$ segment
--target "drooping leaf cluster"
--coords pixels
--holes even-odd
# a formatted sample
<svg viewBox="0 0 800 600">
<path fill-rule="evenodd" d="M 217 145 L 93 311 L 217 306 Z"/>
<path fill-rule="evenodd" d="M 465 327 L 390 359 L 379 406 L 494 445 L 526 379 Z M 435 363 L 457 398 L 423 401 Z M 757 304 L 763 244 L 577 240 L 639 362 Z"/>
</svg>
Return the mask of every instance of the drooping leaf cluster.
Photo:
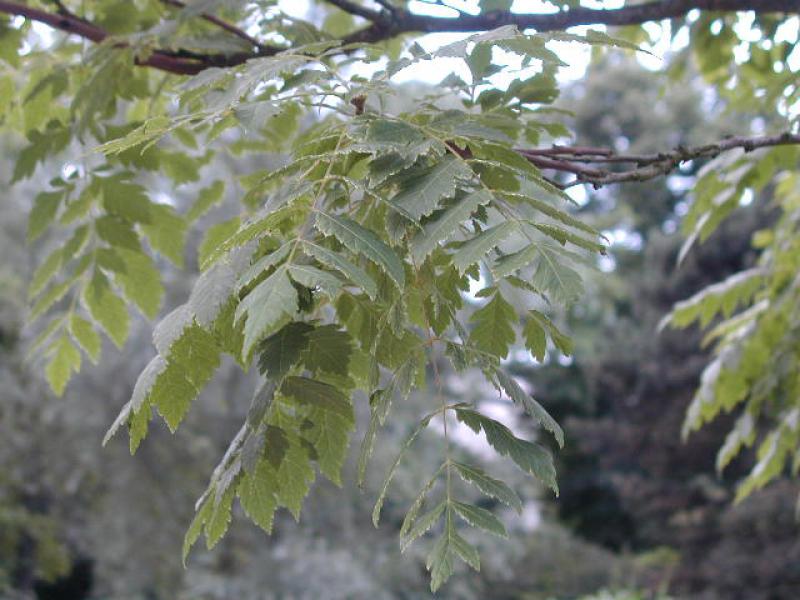
<svg viewBox="0 0 800 600">
<path fill-rule="evenodd" d="M 717 469 L 721 472 L 745 448 L 756 446 L 756 462 L 739 487 L 736 500 L 742 499 L 789 469 L 795 474 L 800 467 L 797 392 L 798 289 L 797 270 L 799 266 L 797 217 L 800 206 L 800 182 L 795 173 L 800 155 L 795 148 L 778 148 L 753 156 L 743 154 L 712 162 L 706 167 L 695 189 L 695 201 L 684 223 L 688 236 L 680 253 L 683 257 L 694 242 L 706 239 L 724 219 L 738 207 L 743 197 L 759 197 L 773 204 L 778 215 L 773 227 L 756 231 L 751 244 L 761 254 L 756 264 L 702 290 L 692 297 L 678 303 L 663 322 L 675 327 L 686 327 L 695 323 L 708 329 L 702 343 L 714 347 L 714 357 L 705 369 L 684 424 L 684 436 L 722 414 L 736 410 L 740 414 L 717 455 Z"/>
<path fill-rule="evenodd" d="M 155 201 L 134 173 L 153 166 L 180 183 L 197 180 L 197 171 L 233 130 L 289 152 L 284 166 L 251 173 L 242 180 L 244 214 L 209 228 L 199 250 L 200 275 L 188 300 L 161 320 L 152 335 L 157 353 L 144 370 L 106 439 L 125 426 L 134 452 L 146 435 L 154 409 L 174 432 L 226 353 L 247 370 L 254 362 L 263 377 L 245 421 L 213 473 L 185 539 L 184 555 L 201 534 L 210 548 L 226 533 L 235 500 L 255 523 L 270 532 L 275 511 L 282 506 L 299 518 L 303 499 L 319 473 L 336 484 L 355 424 L 353 398 L 368 397 L 372 417 L 360 449 L 359 480 L 364 481 L 370 454 L 394 403 L 425 383 L 426 363 L 446 355 L 456 370 L 475 368 L 563 444 L 561 428 L 499 365 L 518 339 L 541 361 L 549 340 L 568 353 L 569 341 L 540 310 L 531 310 L 522 321 L 509 299 L 520 294 L 559 305 L 575 301 L 582 289 L 578 267 L 604 247 L 597 233 L 569 213 L 570 199 L 513 149 L 518 142 L 536 142 L 554 126 L 540 105 L 557 96 L 554 73 L 564 63 L 547 47 L 548 37 L 524 35 L 508 26 L 427 52 L 417 45 L 368 77 L 344 75 L 371 63 L 369 52 L 360 62 L 334 60 L 337 44 L 322 41 L 226 69 L 209 69 L 174 88 L 180 109 L 122 126 L 87 124 L 105 159 L 95 167 L 77 167 L 37 197 L 30 223 L 32 239 L 56 223 L 71 236 L 43 262 L 33 281 L 34 315 L 50 318 L 36 344 L 48 358 L 47 374 L 54 391 L 61 392 L 81 362 L 81 350 L 94 360 L 100 355 L 102 331 L 120 346 L 128 333 L 128 304 L 150 317 L 158 312 L 163 291 L 153 252 L 181 264 L 186 229 L 224 197 L 224 185 L 219 180 L 201 189 L 187 213 Z M 433 528 L 439 535 L 427 561 L 435 590 L 452 574 L 456 557 L 478 569 L 478 551 L 459 533 L 463 524 L 505 536 L 505 527 L 490 511 L 457 500 L 454 476 L 519 511 L 522 503 L 511 487 L 451 455 L 446 429 L 458 422 L 483 435 L 497 452 L 557 492 L 554 460 L 542 444 L 524 439 L 471 405 L 440 405 L 423 418 L 386 478 L 373 515 L 376 525 L 396 467 L 404 453 L 434 418 L 445 421 L 446 456 L 409 510 L 400 533 L 404 547 Z M 391 78 L 412 63 L 460 56 L 473 76 L 469 84 L 453 76 L 443 83 L 446 93 L 462 100 L 461 109 L 442 109 L 431 96 L 411 112 L 392 114 L 380 108 L 396 91 Z M 515 54 L 538 72 L 500 92 L 486 83 L 497 69 L 490 60 L 496 48 Z M 30 146 L 21 156 L 18 177 L 32 173 L 40 154 Z M 172 174 L 170 149 L 175 144 L 188 148 L 184 165 Z M 297 116 L 315 107 L 324 113 L 315 123 L 300 126 Z M 479 307 L 473 310 L 464 299 L 476 285 Z"/>
</svg>

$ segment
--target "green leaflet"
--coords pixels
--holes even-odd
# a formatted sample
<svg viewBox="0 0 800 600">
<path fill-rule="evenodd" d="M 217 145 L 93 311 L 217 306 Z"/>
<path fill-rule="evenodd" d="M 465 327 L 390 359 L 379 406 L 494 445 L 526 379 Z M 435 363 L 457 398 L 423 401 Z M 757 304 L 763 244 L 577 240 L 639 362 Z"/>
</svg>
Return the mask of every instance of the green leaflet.
<svg viewBox="0 0 800 600">
<path fill-rule="evenodd" d="M 537 223 L 533 226 L 544 234 L 560 243 L 562 246 L 569 242 L 585 250 L 595 253 L 604 254 L 606 249 L 604 245 L 594 241 L 590 240 L 557 226 L 541 223 Z"/>
<path fill-rule="evenodd" d="M 377 286 L 373 279 L 361 268 L 349 261 L 339 254 L 320 245 L 307 241 L 303 241 L 303 248 L 306 253 L 328 267 L 336 269 L 346 277 L 354 284 L 360 287 L 373 301 L 377 295 Z"/>
<path fill-rule="evenodd" d="M 222 200 L 225 188 L 224 182 L 217 180 L 210 185 L 199 192 L 197 199 L 190 209 L 186 214 L 186 220 L 191 223 L 197 220 L 207 213 L 208 211 Z"/>
<path fill-rule="evenodd" d="M 327 295 L 329 298 L 334 299 L 341 289 L 342 281 L 332 274 L 328 272 L 309 265 L 304 265 L 292 264 L 287 266 L 288 273 L 293 281 L 311 290 L 318 289 Z"/>
<path fill-rule="evenodd" d="M 482 492 L 488 496 L 495 498 L 510 507 L 515 509 L 520 514 L 522 510 L 522 503 L 520 499 L 514 491 L 501 481 L 493 478 L 477 467 L 457 462 L 452 464 L 463 480 L 474 485 Z"/>
<path fill-rule="evenodd" d="M 318 230 L 325 235 L 331 235 L 335 237 L 352 252 L 362 255 L 382 268 L 389 275 L 399 288 L 403 288 L 405 281 L 405 272 L 402 262 L 392 249 L 378 238 L 375 233 L 348 218 L 319 212 L 316 216 L 315 224 Z"/>
<path fill-rule="evenodd" d="M 231 511 L 234 494 L 234 487 L 229 487 L 214 506 L 205 524 L 206 547 L 210 550 L 219 542 L 226 532 L 230 524 L 231 518 Z"/>
<path fill-rule="evenodd" d="M 292 242 L 286 242 L 277 249 L 261 257 L 246 270 L 238 279 L 236 285 L 237 291 L 241 292 L 243 288 L 250 286 L 254 281 L 267 272 L 273 267 L 284 261 L 284 260 L 291 252 L 294 245 Z"/>
<path fill-rule="evenodd" d="M 309 343 L 308 336 L 309 332 L 313 330 L 313 326 L 303 322 L 293 322 L 288 324 L 262 342 L 259 347 L 259 359 L 258 363 L 260 372 L 269 379 L 279 382 L 299 360 Z"/>
<path fill-rule="evenodd" d="M 350 335 L 346 331 L 340 330 L 337 325 L 330 324 L 316 327 L 308 332 L 304 360 L 305 367 L 312 371 L 330 373 L 346 377 L 350 371 L 350 362 L 353 349 Z"/>
<path fill-rule="evenodd" d="M 29 299 L 33 299 L 44 289 L 47 284 L 56 274 L 65 260 L 63 248 L 59 247 L 52 251 L 48 256 L 37 268 L 34 272 L 28 289 Z"/>
<path fill-rule="evenodd" d="M 115 433 L 121 424 L 143 413 L 151 406 L 156 407 L 172 431 L 176 430 L 192 402 L 219 366 L 220 349 L 212 335 L 193 323 L 176 334 L 170 346 L 160 349 L 168 351 L 165 356 L 161 355 L 154 358 L 141 374 L 135 386 L 131 400 L 123 409 L 119 416 L 106 435 L 104 443 Z M 131 450 L 135 450 L 142 438 L 131 431 Z"/>
<path fill-rule="evenodd" d="M 271 533 L 274 513 L 277 508 L 277 499 L 275 495 L 278 485 L 277 475 L 272 467 L 266 459 L 261 459 L 252 474 L 243 476 L 240 481 L 238 488 L 239 502 L 249 518 L 268 533 Z"/>
<path fill-rule="evenodd" d="M 504 359 L 508 354 L 509 349 L 516 339 L 516 335 L 513 325 L 518 319 L 516 312 L 498 291 L 487 304 L 473 313 L 471 319 L 475 324 L 469 336 L 470 343 L 480 350 Z"/>
<path fill-rule="evenodd" d="M 118 248 L 114 251 L 121 260 L 122 268 L 114 271 L 115 282 L 119 285 L 127 299 L 138 307 L 145 316 L 153 318 L 157 315 L 164 292 L 161 282 L 161 275 L 151 258 L 142 252 L 130 250 L 125 248 Z"/>
<path fill-rule="evenodd" d="M 408 529 L 403 539 L 401 548 L 403 552 L 410 544 L 421 536 L 428 532 L 439 519 L 446 506 L 446 502 L 442 501 L 434 508 L 416 519 L 413 526 Z"/>
<path fill-rule="evenodd" d="M 197 511 L 185 535 L 182 550 L 182 560 L 185 567 L 186 561 L 192 547 L 202 533 L 205 524 L 208 520 L 213 510 L 213 504 L 208 498 Z"/>
<path fill-rule="evenodd" d="M 133 223 L 114 215 L 107 214 L 95 220 L 94 225 L 98 237 L 113 247 L 122 247 L 134 251 L 141 251 L 141 244 L 138 236 L 134 229 Z"/>
<path fill-rule="evenodd" d="M 396 459 L 390 468 L 382 486 L 378 497 L 374 506 L 372 516 L 373 524 L 377 527 L 385 498 L 390 484 L 393 478 L 399 464 L 408 448 L 412 445 L 421 432 L 427 427 L 432 419 L 439 413 L 434 412 L 429 414 L 422 419 L 416 428 L 404 443 Z"/>
<path fill-rule="evenodd" d="M 303 499 L 305 498 L 315 477 L 314 469 L 310 461 L 310 456 L 308 447 L 296 434 L 286 435 L 287 443 L 283 452 L 277 468 L 279 486 L 277 494 L 279 503 L 291 511 L 295 519 L 299 519 Z"/>
<path fill-rule="evenodd" d="M 291 206 L 279 209 L 241 224 L 239 218 L 235 218 L 220 225 L 219 231 L 215 229 L 213 236 L 209 233 L 203 245 L 203 250 L 198 261 L 201 269 L 205 270 L 233 249 L 240 247 L 251 241 L 260 237 L 276 228 L 284 221 L 294 216 L 297 211 Z"/>
<path fill-rule="evenodd" d="M 235 315 L 236 322 L 245 317 L 244 338 L 242 353 L 245 356 L 249 356 L 255 345 L 294 317 L 298 309 L 298 300 L 297 293 L 284 267 L 281 267 L 254 288 L 237 307 Z"/>
<path fill-rule="evenodd" d="M 449 156 L 441 160 L 433 167 L 418 173 L 413 171 L 409 177 L 399 181 L 400 191 L 390 201 L 416 220 L 428 215 L 437 209 L 441 200 L 454 194 L 458 185 L 472 177 L 472 171 L 462 160 Z"/>
<path fill-rule="evenodd" d="M 283 395 L 294 399 L 302 405 L 332 412 L 349 422 L 353 423 L 354 417 L 352 405 L 348 397 L 335 387 L 326 383 L 305 377 L 291 376 L 285 378 L 280 390 Z"/>
<path fill-rule="evenodd" d="M 559 260 L 557 251 L 545 245 L 537 245 L 538 259 L 530 283 L 534 288 L 543 290 L 549 295 L 552 301 L 565 304 L 575 301 L 583 293 L 583 286 L 581 277 L 579 273 Z"/>
<path fill-rule="evenodd" d="M 426 566 L 431 573 L 431 591 L 434 592 L 451 577 L 454 571 L 453 559 L 457 556 L 476 570 L 480 570 L 480 560 L 476 549 L 457 533 L 452 514 L 454 510 L 450 504 L 445 508 L 445 521 L 444 530 L 441 536 L 434 546 L 427 559 Z"/>
<path fill-rule="evenodd" d="M 451 503 L 454 511 L 472 526 L 501 537 L 507 537 L 507 533 L 504 525 L 489 511 L 480 507 L 463 503 L 453 500 Z"/>
<path fill-rule="evenodd" d="M 572 355 L 573 343 L 571 339 L 560 331 L 558 329 L 552 321 L 539 311 L 531 310 L 523 328 L 523 336 L 525 340 L 526 346 L 537 360 L 543 361 L 546 349 L 546 335 L 549 335 L 555 346 L 566 356 Z"/>
<path fill-rule="evenodd" d="M 538 255 L 538 245 L 531 244 L 513 253 L 505 255 L 497 260 L 491 268 L 492 272 L 497 278 L 504 279 L 518 272 L 528 266 L 535 260 Z"/>
<path fill-rule="evenodd" d="M 551 455 L 539 445 L 515 437 L 509 429 L 500 423 L 473 410 L 459 407 L 455 412 L 458 419 L 478 434 L 482 429 L 488 442 L 499 454 L 510 457 L 519 468 L 533 475 L 558 494 L 555 469 Z"/>
<path fill-rule="evenodd" d="M 420 264 L 441 243 L 452 237 L 459 225 L 463 223 L 481 206 L 488 204 L 492 198 L 490 194 L 483 189 L 470 194 L 463 198 L 458 200 L 447 208 L 433 220 L 425 224 L 422 230 L 413 237 L 410 244 L 412 257 L 415 263 Z"/>
<path fill-rule="evenodd" d="M 231 298 L 236 280 L 236 271 L 232 266 L 222 263 L 214 265 L 199 276 L 193 288 L 187 303 L 197 323 L 202 327 L 211 327 L 218 319 Z"/>
<path fill-rule="evenodd" d="M 71 376 L 72 372 L 79 372 L 81 364 L 81 354 L 77 347 L 70 341 L 66 335 L 62 335 L 58 340 L 53 343 L 48 350 L 49 357 L 49 361 L 45 369 L 46 378 L 50 386 L 57 396 L 61 396 Z"/>
<path fill-rule="evenodd" d="M 61 192 L 42 192 L 36 196 L 28 221 L 28 241 L 33 241 L 42 235 L 47 228 L 54 220 L 63 199 L 64 194 Z"/>
<path fill-rule="evenodd" d="M 433 487 L 442 472 L 449 467 L 446 461 L 436 471 L 433 475 L 423 487 L 407 512 L 400 529 L 400 536 L 403 541 L 401 547 L 401 551 L 405 551 L 414 538 L 410 535 L 414 528 L 420 511 L 424 504 L 427 496 Z M 445 506 L 449 502 L 445 499 Z"/>
<path fill-rule="evenodd" d="M 701 327 L 706 327 L 714 317 L 720 314 L 726 317 L 730 316 L 738 306 L 748 303 L 763 284 L 764 269 L 756 267 L 733 274 L 723 281 L 708 286 L 687 300 L 676 303 L 672 311 L 661 323 L 658 327 L 662 328 L 668 323 L 681 328 L 686 327 L 695 321 L 699 321 Z"/>
<path fill-rule="evenodd" d="M 453 256 L 453 263 L 458 269 L 461 274 L 465 273 L 467 269 L 485 257 L 487 253 L 496 247 L 514 233 L 518 231 L 519 227 L 517 223 L 512 221 L 506 221 L 502 223 L 480 232 L 460 247 Z"/>
<path fill-rule="evenodd" d="M 393 392 L 388 389 L 378 390 L 373 392 L 370 397 L 370 419 L 367 430 L 362 441 L 359 455 L 358 466 L 358 486 L 363 487 L 366 474 L 367 465 L 373 451 L 378 429 L 382 424 L 388 414 L 392 400 Z M 397 377 L 393 376 L 392 381 Z"/>
<path fill-rule="evenodd" d="M 70 318 L 69 326 L 69 330 L 72 336 L 89 357 L 93 363 L 97 363 L 100 353 L 102 345 L 102 341 L 98 333 L 88 321 L 73 313 Z"/>
<path fill-rule="evenodd" d="M 226 241 L 239 231 L 240 225 L 240 220 L 238 216 L 233 218 L 213 225 L 207 230 L 201 243 L 198 249 L 198 263 L 201 269 L 206 268 L 213 263 L 215 258 L 223 253 L 219 250 Z"/>
<path fill-rule="evenodd" d="M 97 269 L 88 285 L 84 289 L 83 300 L 92 318 L 99 324 L 118 347 L 122 346 L 127 338 L 129 329 L 129 315 L 124 303 L 112 290 L 107 277 Z"/>
<path fill-rule="evenodd" d="M 151 204 L 149 211 L 149 220 L 141 224 L 142 229 L 147 237 L 152 248 L 165 256 L 178 266 L 182 266 L 186 229 L 186 223 L 182 217 L 175 213 L 173 207 L 157 204 Z"/>
<path fill-rule="evenodd" d="M 350 434 L 355 428 L 355 420 L 352 412 L 344 416 L 327 408 L 313 409 L 309 415 L 312 425 L 304 435 L 313 445 L 317 454 L 317 463 L 322 474 L 335 484 L 341 486 L 342 482 L 340 473 L 345 460 L 349 444 Z"/>
<path fill-rule="evenodd" d="M 562 429 L 559 425 L 539 403 L 524 391 L 516 381 L 502 370 L 496 370 L 495 376 L 500 386 L 513 401 L 523 407 L 526 413 L 537 420 L 542 426 L 553 434 L 560 447 L 564 447 L 564 433 Z"/>
</svg>

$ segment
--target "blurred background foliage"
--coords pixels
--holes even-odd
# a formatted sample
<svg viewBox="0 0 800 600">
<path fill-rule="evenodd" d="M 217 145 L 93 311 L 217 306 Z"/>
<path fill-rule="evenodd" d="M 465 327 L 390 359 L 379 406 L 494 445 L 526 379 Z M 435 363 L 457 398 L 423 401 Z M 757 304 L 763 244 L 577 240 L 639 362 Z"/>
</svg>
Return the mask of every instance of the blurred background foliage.
<svg viewBox="0 0 800 600">
<path fill-rule="evenodd" d="M 449 598 L 632 600 L 659 597 L 756 600 L 791 598 L 800 585 L 800 546 L 793 508 L 799 487 L 786 479 L 732 505 L 734 482 L 752 466 L 745 455 L 719 478 L 714 475 L 714 455 L 731 423 L 723 417 L 682 443 L 679 429 L 707 356 L 700 348 L 698 331 L 655 331 L 658 322 L 676 302 L 754 261 L 749 235 L 775 218 L 761 201 L 745 206 L 677 269 L 680 236 L 676 231 L 698 163 L 663 180 L 587 191 L 580 212 L 612 240 L 610 256 L 587 279 L 588 294 L 561 321 L 575 337 L 573 356 L 551 355 L 542 367 L 514 361 L 508 366 L 567 429 L 568 447 L 557 455 L 561 497 L 554 500 L 510 469 L 502 475 L 529 499 L 522 519 L 506 519 L 511 541 L 478 540 L 486 560 L 480 573 L 461 573 L 438 595 Z M 108 347 L 103 362 L 85 371 L 58 401 L 51 396 L 36 366 L 26 362 L 25 288 L 36 261 L 37 248 L 25 249 L 24 230 L 30 195 L 25 184 L 6 193 L 0 211 L 0 465 L 0 597 L 41 599 L 416 598 L 430 597 L 422 554 L 400 561 L 397 537 L 403 511 L 440 450 L 434 435 L 402 467 L 381 528 L 374 529 L 368 517 L 378 482 L 369 477 L 364 494 L 355 487 L 355 459 L 351 456 L 342 490 L 327 482 L 318 484 L 306 502 L 301 523 L 281 513 L 272 537 L 236 518 L 228 535 L 212 553 L 196 552 L 185 570 L 180 562 L 180 542 L 206 478 L 245 414 L 253 383 L 231 364 L 218 374 L 175 438 L 159 423 L 133 460 L 122 438 L 100 451 L 100 441 L 151 353 L 150 326 L 140 318 L 123 352 Z M 669 86 L 668 76 L 648 71 L 630 57 L 610 53 L 581 80 L 566 87 L 558 105 L 572 112 L 576 143 L 645 152 L 718 138 L 738 129 L 750 116 L 728 112 L 722 100 L 710 100 L 698 85 Z M 371 471 L 385 473 L 411 419 L 398 414 L 379 440 Z M 162 265 L 168 291 L 164 314 L 185 299 L 197 272 Z M 455 399 L 492 401 L 492 391 L 463 375 L 448 374 L 445 391 Z M 194 231 L 186 254 L 192 266 L 203 227 L 237 211 L 232 202 L 216 209 Z M 17 147 L 9 139 L 0 148 L 0 181 L 9 181 Z M 247 172 L 247 162 L 223 163 L 222 159 L 207 169 L 210 177 L 234 177 L 233 168 Z M 420 392 L 397 410 L 416 417 L 431 400 Z M 369 415 L 359 414 L 361 432 Z M 460 451 L 480 453 L 473 444 Z"/>
</svg>

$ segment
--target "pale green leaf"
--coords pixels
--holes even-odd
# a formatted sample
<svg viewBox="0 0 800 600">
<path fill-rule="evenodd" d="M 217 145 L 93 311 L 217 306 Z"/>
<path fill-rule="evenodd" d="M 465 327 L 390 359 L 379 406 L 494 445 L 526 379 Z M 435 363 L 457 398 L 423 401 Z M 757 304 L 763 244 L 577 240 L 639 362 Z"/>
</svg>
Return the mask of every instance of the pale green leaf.
<svg viewBox="0 0 800 600">
<path fill-rule="evenodd" d="M 346 457 L 350 439 L 350 434 L 355 427 L 355 419 L 351 413 L 345 417 L 326 408 L 327 409 L 316 409 L 312 411 L 309 417 L 313 424 L 303 435 L 312 443 L 317 453 L 317 462 L 321 473 L 334 483 L 341 486 L 341 470 Z"/>
<path fill-rule="evenodd" d="M 268 533 L 271 533 L 274 514 L 277 507 L 277 499 L 275 495 L 278 485 L 277 475 L 272 467 L 266 459 L 261 459 L 252 474 L 245 474 L 241 479 L 238 486 L 238 493 L 240 504 L 249 518 Z"/>
<path fill-rule="evenodd" d="M 101 341 L 100 337 L 92 325 L 88 321 L 73 313 L 70 318 L 69 329 L 72 336 L 93 362 L 96 363 L 100 355 L 101 347 Z"/>
<path fill-rule="evenodd" d="M 283 261 L 291 252 L 295 246 L 294 242 L 287 242 L 275 250 L 261 257 L 246 270 L 238 279 L 236 283 L 236 289 L 240 291 L 250 285 L 258 278 Z"/>
<path fill-rule="evenodd" d="M 54 220 L 60 205 L 64 194 L 60 192 L 42 192 L 36 196 L 28 221 L 28 240 L 32 241 L 38 238 Z"/>
<path fill-rule="evenodd" d="M 111 287 L 107 278 L 97 269 L 88 285 L 84 288 L 83 300 L 92 318 L 100 325 L 117 347 L 121 347 L 127 338 L 129 330 L 129 315 L 124 301 L 115 294 Z"/>
<path fill-rule="evenodd" d="M 182 560 L 185 567 L 186 560 L 192 547 L 202 533 L 206 523 L 213 512 L 214 507 L 212 499 L 208 498 L 199 507 L 185 535 L 182 550 Z"/>
<path fill-rule="evenodd" d="M 225 534 L 230 524 L 232 503 L 235 491 L 233 487 L 229 487 L 215 505 L 205 524 L 206 545 L 209 550 L 215 546 Z"/>
<path fill-rule="evenodd" d="M 222 199 L 224 191 L 224 184 L 221 180 L 217 180 L 207 187 L 200 191 L 196 200 L 186 215 L 186 219 L 190 224 L 200 218 L 214 206 L 219 203 Z"/>
<path fill-rule="evenodd" d="M 240 226 L 240 220 L 238 216 L 233 218 L 213 225 L 207 230 L 201 243 L 198 249 L 198 263 L 201 269 L 205 269 L 213 262 L 213 258 L 222 253 L 221 249 L 224 243 L 238 231 Z"/>
<path fill-rule="evenodd" d="M 79 350 L 69 339 L 66 335 L 61 335 L 51 346 L 47 351 L 50 356 L 49 361 L 45 369 L 46 378 L 51 388 L 56 395 L 61 396 L 72 374 L 76 373 L 80 370 L 81 362 L 81 355 Z"/>
<path fill-rule="evenodd" d="M 115 252 L 122 260 L 124 267 L 114 272 L 114 280 L 122 290 L 126 298 L 138 307 L 144 315 L 153 319 L 158 313 L 164 292 L 161 282 L 161 274 L 151 258 L 142 252 L 134 251 L 124 248 L 117 248 Z"/>
</svg>

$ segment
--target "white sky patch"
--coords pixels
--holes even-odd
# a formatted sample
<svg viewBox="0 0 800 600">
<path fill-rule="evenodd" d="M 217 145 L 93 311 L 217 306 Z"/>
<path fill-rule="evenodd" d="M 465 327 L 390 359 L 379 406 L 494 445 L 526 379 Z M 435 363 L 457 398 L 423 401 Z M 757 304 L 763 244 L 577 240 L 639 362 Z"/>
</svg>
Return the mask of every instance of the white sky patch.
<svg viewBox="0 0 800 600">
<path fill-rule="evenodd" d="M 580 206 L 584 206 L 588 201 L 588 193 L 584 185 L 570 187 L 566 191 L 567 195 L 571 198 Z"/>
<path fill-rule="evenodd" d="M 598 267 L 602 272 L 607 273 L 613 272 L 615 269 L 617 264 L 615 259 L 609 255 L 604 255 L 599 257 L 598 262 Z"/>
<path fill-rule="evenodd" d="M 641 250 L 643 243 L 643 237 L 637 232 L 633 232 L 619 227 L 618 229 L 606 230 L 602 232 L 605 237 L 608 238 L 610 244 L 623 247 L 628 250 L 636 251 Z"/>
<path fill-rule="evenodd" d="M 433 4 L 416 0 L 412 0 L 408 5 L 409 10 L 416 14 L 442 18 L 454 18 L 459 16 L 460 12 L 456 9 L 448 6 L 437 4 Z"/>
</svg>

